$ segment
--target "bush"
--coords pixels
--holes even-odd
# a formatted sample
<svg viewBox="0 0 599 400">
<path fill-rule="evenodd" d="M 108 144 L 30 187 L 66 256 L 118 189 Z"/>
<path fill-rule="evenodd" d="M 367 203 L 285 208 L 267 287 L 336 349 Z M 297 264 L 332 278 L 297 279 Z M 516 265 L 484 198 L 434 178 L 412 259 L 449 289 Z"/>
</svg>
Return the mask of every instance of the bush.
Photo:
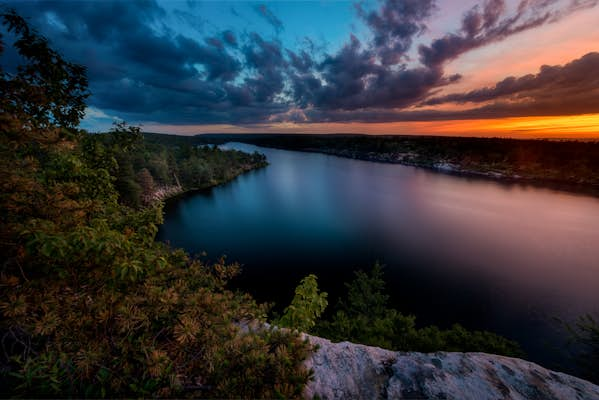
<svg viewBox="0 0 599 400">
<path fill-rule="evenodd" d="M 304 332 L 309 332 L 316 323 L 316 321 L 324 311 L 328 305 L 326 292 L 319 292 L 316 275 L 311 274 L 302 279 L 300 283 L 295 290 L 295 295 L 290 305 L 284 310 L 284 314 L 279 320 L 275 321 L 275 324 L 282 327 L 292 328 Z"/>
<path fill-rule="evenodd" d="M 574 372 L 584 378 L 599 385 L 599 323 L 592 315 L 588 314 L 579 317 L 574 324 L 561 323 L 570 336 L 570 348 L 569 346 L 570 357 L 578 370 Z"/>
<path fill-rule="evenodd" d="M 124 157 L 139 144 L 139 129 L 118 125 L 110 136 L 90 135 L 76 128 L 85 106 L 81 92 L 85 90 L 85 69 L 65 62 L 21 17 L 9 12 L 0 16 L 19 37 L 17 49 L 28 63 L 22 70 L 30 74 L 14 76 L 0 73 L 0 120 L 2 127 L 0 134 L 0 246 L 4 259 L 0 272 L 0 385 L 3 396 L 18 397 L 297 397 L 310 376 L 301 363 L 311 348 L 293 332 L 243 331 L 238 327 L 246 321 L 264 321 L 266 308 L 255 303 L 248 295 L 227 290 L 226 282 L 238 272 L 238 266 L 219 262 L 210 266 L 153 240 L 162 219 L 161 205 L 136 210 L 118 202 L 125 192 L 134 193 L 133 159 Z M 124 185 L 120 197 L 114 185 Z"/>
<path fill-rule="evenodd" d="M 385 287 L 382 265 L 376 264 L 369 274 L 358 270 L 352 282 L 346 283 L 347 297 L 339 301 L 332 319 L 327 321 L 319 321 L 314 332 L 335 341 L 349 341 L 401 351 L 413 351 L 432 352 L 436 351 L 485 352 L 510 356 L 522 357 L 524 353 L 516 342 L 486 331 L 469 331 L 457 324 L 450 329 L 442 330 L 435 326 L 430 326 L 419 329 L 416 326 L 416 318 L 411 315 L 405 315 L 394 309 L 388 307 L 388 295 L 384 293 Z"/>
</svg>

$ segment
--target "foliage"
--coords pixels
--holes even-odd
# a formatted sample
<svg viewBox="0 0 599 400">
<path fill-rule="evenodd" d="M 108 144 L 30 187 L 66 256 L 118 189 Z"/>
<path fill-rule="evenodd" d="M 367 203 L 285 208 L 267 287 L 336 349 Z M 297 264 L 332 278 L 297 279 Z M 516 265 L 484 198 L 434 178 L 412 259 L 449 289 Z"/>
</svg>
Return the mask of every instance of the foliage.
<svg viewBox="0 0 599 400">
<path fill-rule="evenodd" d="M 298 369 L 297 362 L 306 358 L 309 348 L 308 341 L 300 341 L 291 333 L 275 328 L 260 330 L 252 335 L 248 335 L 236 342 L 234 346 L 226 346 L 215 356 L 215 361 L 219 367 L 211 379 L 216 382 L 215 386 L 210 394 L 218 398 L 230 397 L 240 393 L 249 398 L 299 398 L 307 381 L 312 377 L 311 371 L 307 372 Z"/>
<path fill-rule="evenodd" d="M 275 324 L 279 326 L 296 329 L 302 332 L 307 332 L 316 325 L 316 320 L 321 316 L 328 304 L 327 299 L 327 292 L 319 292 L 316 275 L 310 274 L 301 280 L 300 284 L 295 288 L 295 295 L 290 305 L 284 311 L 283 315 Z"/>
<path fill-rule="evenodd" d="M 142 168 L 136 175 L 136 182 L 140 185 L 142 192 L 142 197 L 146 198 L 152 194 L 155 188 L 155 184 L 154 179 L 151 174 L 147 168 Z"/>
<path fill-rule="evenodd" d="M 573 324 L 564 323 L 564 326 L 570 335 L 572 344 L 574 348 L 570 350 L 574 361 L 582 377 L 599 385 L 599 321 L 589 314 L 578 317 L 580 318 Z"/>
<path fill-rule="evenodd" d="M 388 307 L 388 295 L 384 293 L 385 285 L 382 266 L 376 263 L 369 274 L 362 271 L 356 271 L 354 280 L 346 285 L 348 292 L 347 297 L 339 301 L 335 312 L 330 320 L 318 322 L 314 332 L 335 341 L 349 341 L 401 351 L 420 351 L 424 352 L 443 351 L 478 351 L 511 356 L 522 356 L 523 352 L 516 343 L 495 334 L 484 331 L 469 331 L 457 324 L 446 330 L 442 330 L 435 326 L 430 326 L 418 329 L 416 326 L 415 317 L 411 315 L 404 315 L 398 311 Z"/>
<path fill-rule="evenodd" d="M 441 350 L 445 351 L 464 352 L 482 352 L 522 358 L 526 355 L 517 343 L 494 333 L 486 331 L 471 331 L 458 324 L 454 324 L 450 329 L 443 330 L 433 325 L 418 329 L 411 334 L 410 341 L 412 342 L 411 346 L 418 351 L 425 352 L 432 352 Z"/>
<path fill-rule="evenodd" d="M 219 138 L 219 140 L 235 140 L 263 146 L 297 150 L 319 151 L 346 157 L 387 162 L 395 162 L 424 167 L 434 167 L 440 163 L 448 164 L 461 171 L 492 176 L 502 176 L 526 182 L 537 183 L 543 185 L 555 185 L 562 188 L 588 192 L 595 194 L 599 194 L 599 141 L 551 140 L 488 138 L 444 137 L 434 136 L 405 136 L 389 135 L 383 136 L 361 135 L 285 135 L 239 135 Z M 200 136 L 195 140 L 205 140 L 209 139 Z"/>
<path fill-rule="evenodd" d="M 184 191 L 208 188 L 230 180 L 242 173 L 267 165 L 265 156 L 257 153 L 249 154 L 238 151 L 225 151 L 213 146 L 199 146 L 187 144 L 181 144 L 179 140 L 166 138 L 159 141 L 147 140 L 147 135 L 142 135 L 138 127 L 129 126 L 124 123 L 116 123 L 110 131 L 104 134 L 88 135 L 87 145 L 102 156 L 95 162 L 106 163 L 107 158 L 114 159 L 112 174 L 116 177 L 115 186 L 119 194 L 119 202 L 133 208 L 150 205 L 155 201 L 153 194 L 155 190 L 175 187 L 179 191 Z"/>
<path fill-rule="evenodd" d="M 0 114 L 0 249 L 5 258 L 0 270 L 0 384 L 2 396 L 45 397 L 297 397 L 310 375 L 300 366 L 310 347 L 292 332 L 239 329 L 247 321 L 263 321 L 266 310 L 247 295 L 226 290 L 226 284 L 239 267 L 218 262 L 211 266 L 153 240 L 162 217 L 161 204 L 139 209 L 124 206 L 122 192 L 116 191 L 120 181 L 148 185 L 149 178 L 134 156 L 142 144 L 139 128 L 119 125 L 108 135 L 91 135 L 76 129 L 83 107 L 81 93 L 85 91 L 85 69 L 65 62 L 21 18 L 10 12 L 1 16 L 15 30 L 28 65 L 16 78 L 3 73 L 0 82 L 3 92 Z M 153 167 L 164 167 L 152 153 Z"/>
<path fill-rule="evenodd" d="M 1 113 L 6 114 L 27 115 L 27 119 L 23 121 L 29 128 L 47 128 L 53 126 L 69 128 L 75 128 L 84 114 L 85 106 L 85 100 L 89 94 L 87 90 L 87 79 L 84 67 L 67 62 L 49 46 L 47 39 L 41 36 L 27 24 L 25 20 L 12 10 L 1 15 L 5 27 L 19 38 L 13 45 L 21 56 L 27 60 L 26 64 L 19 66 L 18 71 L 14 76 L 2 71 L 2 77 L 0 81 Z"/>
</svg>

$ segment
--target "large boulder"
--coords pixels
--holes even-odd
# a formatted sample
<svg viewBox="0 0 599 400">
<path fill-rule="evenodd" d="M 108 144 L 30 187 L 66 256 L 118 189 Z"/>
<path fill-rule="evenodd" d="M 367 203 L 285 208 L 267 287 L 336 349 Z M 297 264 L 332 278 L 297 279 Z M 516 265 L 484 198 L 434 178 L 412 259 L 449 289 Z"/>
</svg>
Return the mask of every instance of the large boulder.
<svg viewBox="0 0 599 400">
<path fill-rule="evenodd" d="M 599 386 L 575 377 L 546 369 L 534 363 L 519 359 L 481 353 L 458 353 L 440 352 L 427 354 L 412 352 L 397 352 L 347 342 L 335 343 L 322 338 L 306 335 L 309 341 L 318 348 L 304 364 L 314 370 L 314 380 L 307 385 L 304 394 L 306 398 L 337 399 L 436 399 L 477 400 L 520 399 L 599 400 Z"/>
</svg>

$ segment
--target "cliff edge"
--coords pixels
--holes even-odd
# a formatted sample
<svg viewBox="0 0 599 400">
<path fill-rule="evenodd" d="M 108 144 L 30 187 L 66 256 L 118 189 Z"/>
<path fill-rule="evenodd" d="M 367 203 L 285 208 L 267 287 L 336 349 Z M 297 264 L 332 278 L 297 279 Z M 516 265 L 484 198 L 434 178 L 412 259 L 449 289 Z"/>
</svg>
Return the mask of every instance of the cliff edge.
<svg viewBox="0 0 599 400">
<path fill-rule="evenodd" d="M 305 398 L 338 399 L 395 399 L 496 400 L 500 399 L 585 400 L 599 399 L 599 386 L 575 377 L 546 369 L 534 363 L 519 359 L 481 353 L 458 353 L 440 352 L 427 354 L 411 352 L 397 352 L 347 342 L 333 343 L 327 339 L 306 335 L 310 342 L 319 347 L 305 363 L 306 367 L 314 370 L 314 380 L 307 385 L 304 394 Z"/>
</svg>

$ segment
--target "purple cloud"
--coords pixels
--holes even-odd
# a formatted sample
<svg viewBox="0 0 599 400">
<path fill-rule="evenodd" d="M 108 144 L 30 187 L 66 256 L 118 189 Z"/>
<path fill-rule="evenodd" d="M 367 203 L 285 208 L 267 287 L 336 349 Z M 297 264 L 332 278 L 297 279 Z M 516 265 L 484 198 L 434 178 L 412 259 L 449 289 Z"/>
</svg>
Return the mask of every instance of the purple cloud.
<svg viewBox="0 0 599 400">
<path fill-rule="evenodd" d="M 507 78 L 494 86 L 459 94 L 430 98 L 439 89 L 460 79 L 459 75 L 446 76 L 444 69 L 445 63 L 473 49 L 487 45 L 528 29 L 558 20 L 577 10 L 595 6 L 598 0 L 522 0 L 511 14 L 503 0 L 488 0 L 463 14 L 458 31 L 444 35 L 418 48 L 420 65 L 406 57 L 436 8 L 435 0 L 380 0 L 375 9 L 367 10 L 361 5 L 356 6 L 357 13 L 369 31 L 366 40 L 351 35 L 343 46 L 335 52 L 313 52 L 309 40 L 302 49 L 286 49 L 278 39 L 269 39 L 252 32 L 217 31 L 198 38 L 155 28 L 168 13 L 155 2 L 117 2 L 81 3 L 77 8 L 65 2 L 38 1 L 14 3 L 16 10 L 30 18 L 33 25 L 39 27 L 68 58 L 88 67 L 92 95 L 90 105 L 103 110 L 111 110 L 132 120 L 145 120 L 173 124 L 247 124 L 274 121 L 314 122 L 349 121 L 376 122 L 523 115 L 551 115 L 556 113 L 599 112 L 597 72 L 599 65 L 596 52 L 563 66 L 543 67 L 539 74 Z M 433 106 L 451 102 L 477 104 L 469 111 L 448 112 L 426 110 L 404 111 L 409 107 L 421 105 Z M 254 10 L 280 33 L 283 23 L 264 5 L 257 5 Z M 189 12 L 173 13 L 180 21 L 197 22 Z M 48 24 L 47 13 L 52 13 L 63 27 L 58 29 Z"/>
</svg>

